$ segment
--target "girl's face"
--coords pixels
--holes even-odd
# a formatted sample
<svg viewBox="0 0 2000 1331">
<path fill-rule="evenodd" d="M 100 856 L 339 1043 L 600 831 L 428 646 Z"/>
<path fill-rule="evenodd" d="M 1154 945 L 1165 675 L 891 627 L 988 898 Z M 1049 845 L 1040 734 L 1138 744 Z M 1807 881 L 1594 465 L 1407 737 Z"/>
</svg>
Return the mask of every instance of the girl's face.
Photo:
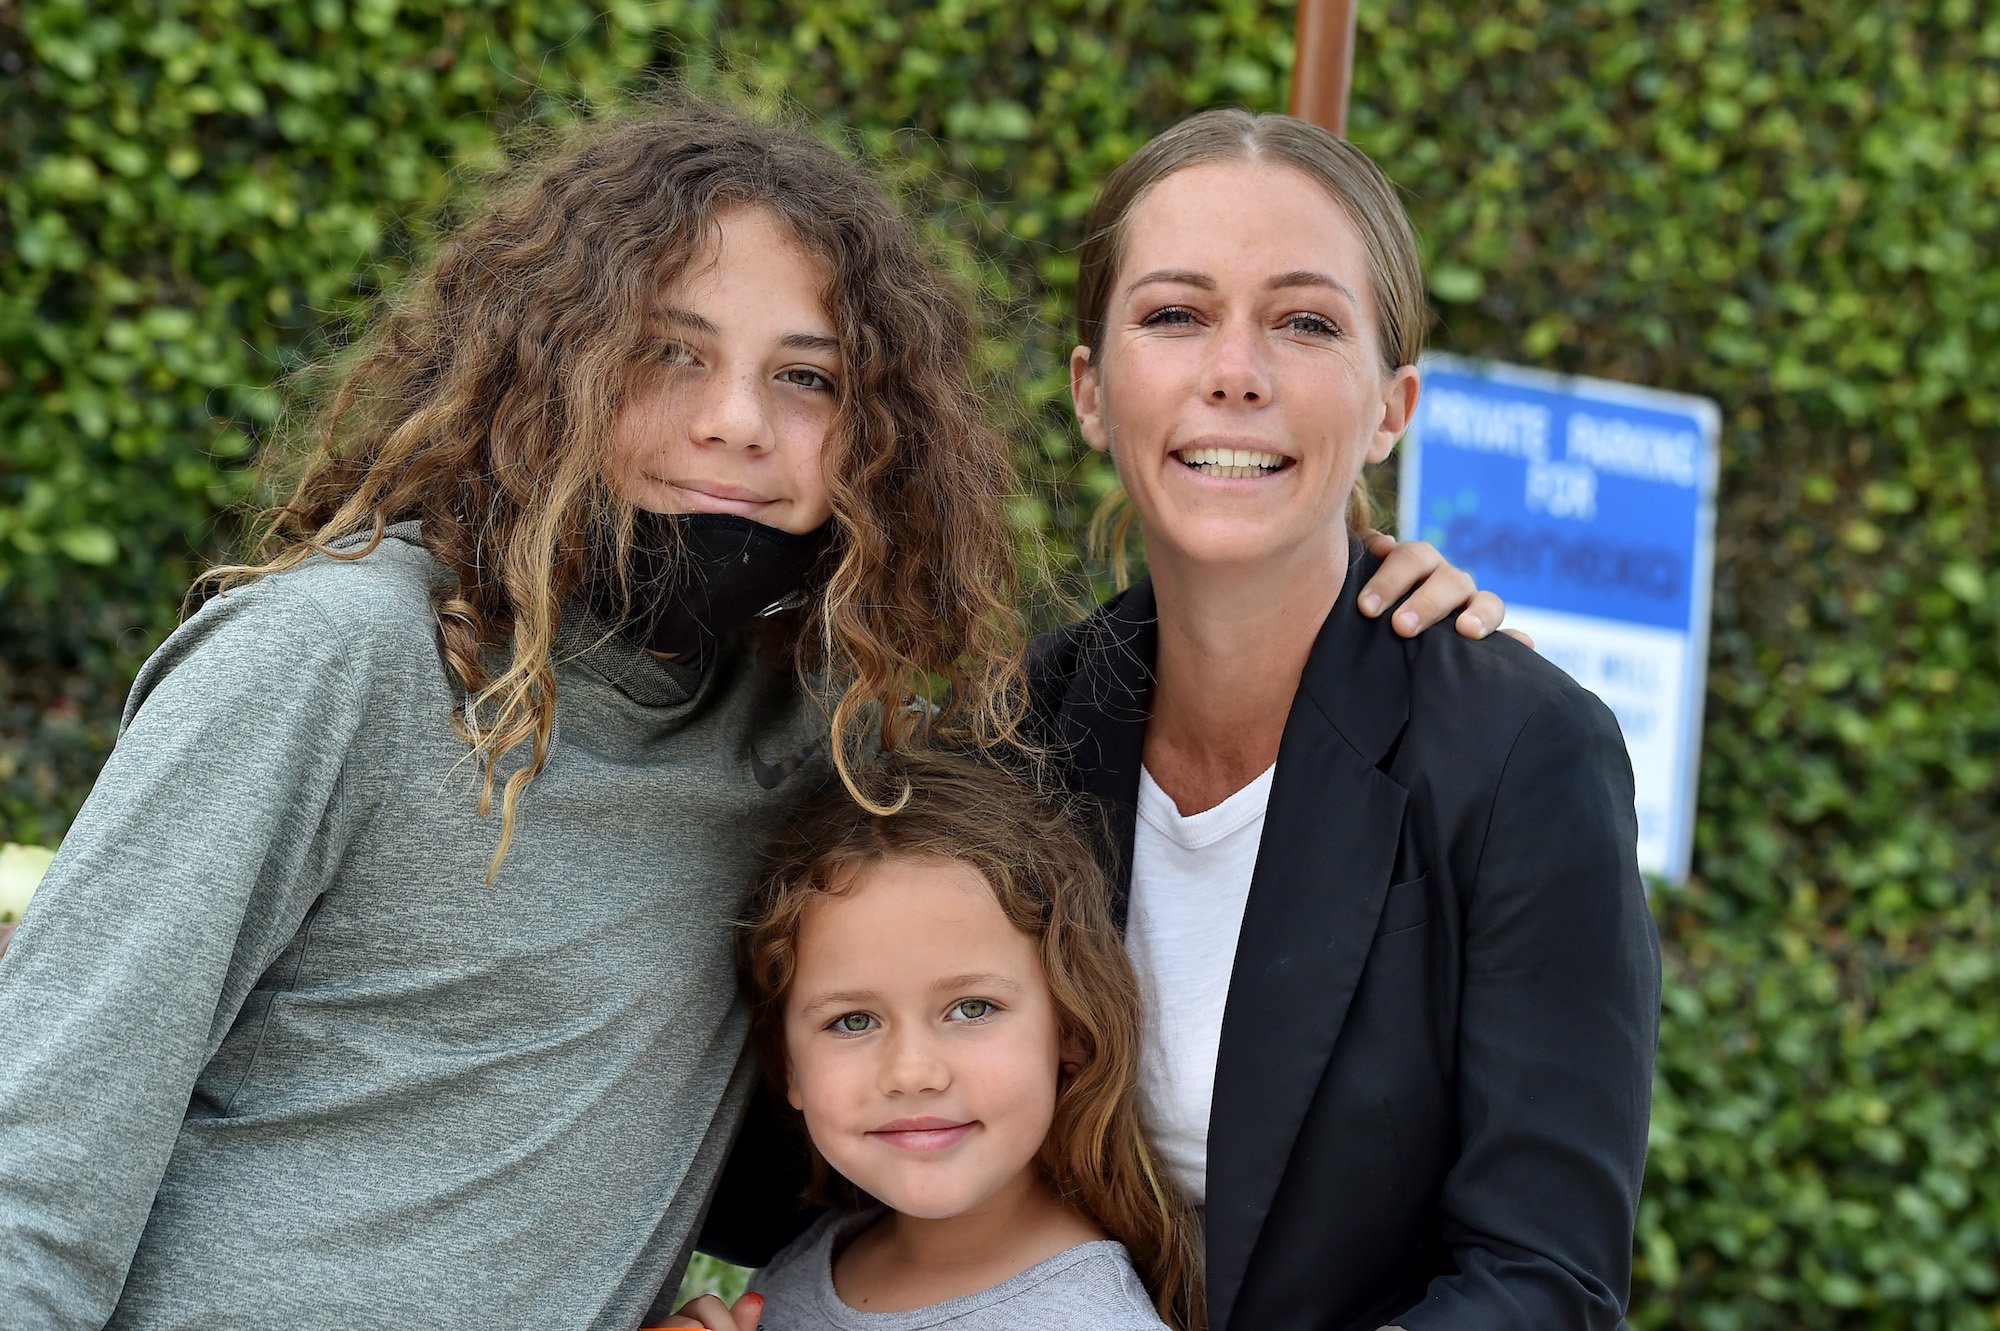
<svg viewBox="0 0 2000 1331">
<path fill-rule="evenodd" d="M 1073 395 L 1085 440 L 1111 455 L 1143 526 L 1149 562 L 1277 567 L 1286 559 L 1345 551 L 1345 505 L 1362 462 L 1384 460 L 1408 422 L 1418 394 L 1415 369 L 1383 370 L 1366 245 L 1342 208 L 1313 179 L 1290 167 L 1249 162 L 1215 162 L 1186 167 L 1157 182 L 1126 217 L 1120 265 L 1104 315 L 1105 344 L 1097 357 L 1081 346 L 1072 355 Z"/>
<path fill-rule="evenodd" d="M 789 1099 L 802 1112 L 813 1142 L 833 1167 L 859 1187 L 903 1215 L 935 1220 L 1003 1206 L 1030 1196 L 1037 1183 L 1031 1167 L 1052 1122 L 1062 1052 L 1056 1013 L 1034 940 L 1009 924 L 983 875 L 960 861 L 900 857 L 865 867 L 842 894 L 824 897 L 806 912 L 797 942 L 797 968 L 784 1006 Z"/>
<path fill-rule="evenodd" d="M 663 291 L 652 332 L 659 364 L 640 377 L 613 424 L 611 482 L 622 498 L 642 508 L 665 513 L 694 512 L 737 514 L 792 533 L 810 532 L 832 516 L 823 466 L 825 445 L 832 428 L 841 363 L 838 344 L 821 296 L 831 280 L 826 264 L 800 247 L 787 228 L 769 212 L 745 205 L 721 214 L 713 237 L 682 277 Z"/>
</svg>

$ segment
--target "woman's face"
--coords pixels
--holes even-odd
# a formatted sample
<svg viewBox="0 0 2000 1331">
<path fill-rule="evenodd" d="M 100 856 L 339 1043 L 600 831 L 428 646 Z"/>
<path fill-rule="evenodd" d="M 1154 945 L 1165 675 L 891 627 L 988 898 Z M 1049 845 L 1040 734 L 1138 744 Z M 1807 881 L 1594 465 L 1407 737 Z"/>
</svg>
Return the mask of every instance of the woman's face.
<svg viewBox="0 0 2000 1331">
<path fill-rule="evenodd" d="M 834 421 L 841 364 L 834 326 L 821 301 L 830 279 L 826 265 L 800 247 L 784 224 L 763 209 L 739 207 L 721 214 L 713 237 L 679 280 L 663 291 L 652 331 L 659 363 L 639 378 L 613 424 L 611 482 L 621 497 L 642 508 L 665 513 L 694 512 L 738 514 L 792 533 L 809 533 L 831 517 L 823 454 Z"/>
<path fill-rule="evenodd" d="M 1343 209 L 1311 178 L 1287 166 L 1219 161 L 1185 168 L 1157 182 L 1127 216 L 1121 262 L 1103 315 L 1105 344 L 1097 357 L 1081 346 L 1072 354 L 1072 389 L 1082 431 L 1091 446 L 1110 453 L 1142 524 L 1151 565 L 1270 566 L 1345 554 L 1345 505 L 1362 462 L 1386 459 L 1416 406 L 1415 369 L 1384 370 L 1365 243 Z"/>
</svg>

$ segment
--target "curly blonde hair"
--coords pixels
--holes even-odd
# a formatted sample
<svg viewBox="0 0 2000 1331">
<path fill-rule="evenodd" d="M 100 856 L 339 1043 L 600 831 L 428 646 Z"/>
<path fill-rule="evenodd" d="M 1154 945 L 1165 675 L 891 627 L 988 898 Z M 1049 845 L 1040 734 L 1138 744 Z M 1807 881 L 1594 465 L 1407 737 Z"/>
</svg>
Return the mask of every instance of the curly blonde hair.
<svg viewBox="0 0 2000 1331">
<path fill-rule="evenodd" d="M 1081 1051 L 1080 1066 L 1060 1077 L 1053 1120 L 1035 1167 L 1057 1194 L 1125 1246 L 1161 1317 L 1178 1331 L 1201 1331 L 1206 1325 L 1199 1225 L 1188 1197 L 1168 1176 L 1142 1125 L 1138 1097 L 1142 1012 L 1138 983 L 1111 915 L 1108 882 L 1076 808 L 1041 797 L 1033 787 L 986 763 L 936 752 L 893 754 L 858 774 L 868 800 L 860 804 L 835 787 L 804 806 L 778 844 L 738 932 L 739 969 L 751 1008 L 752 1038 L 768 1077 L 783 1091 L 785 1002 L 796 972 L 799 927 L 816 902 L 849 890 L 858 871 L 891 859 L 943 859 L 969 865 L 987 882 L 1011 925 L 1036 940 L 1063 1041 Z M 823 1204 L 854 1207 L 864 1198 L 813 1152 L 814 1196 Z"/>
<path fill-rule="evenodd" d="M 564 602 L 588 576 L 592 533 L 611 531 L 621 564 L 630 549 L 632 511 L 609 490 L 607 467 L 612 420 L 656 349 L 648 326 L 663 287 L 691 266 L 728 208 L 764 209 L 832 273 L 824 298 L 845 365 L 824 460 L 833 518 L 824 588 L 784 623 L 783 652 L 804 683 L 824 685 L 835 764 L 847 785 L 873 730 L 884 748 L 933 740 L 984 747 L 1018 742 L 1023 705 L 1018 584 L 1003 506 L 1015 484 L 1006 443 L 991 424 L 970 375 L 976 332 L 969 305 L 900 210 L 858 167 L 808 134 L 685 98 L 595 120 L 510 179 L 440 246 L 434 259 L 354 348 L 312 424 L 308 458 L 288 500 L 266 515 L 251 561 L 210 574 L 224 588 L 319 555 L 353 560 L 372 550 L 390 524 L 418 520 L 424 545 L 456 581 L 433 599 L 443 656 L 465 697 L 454 719 L 484 769 L 479 812 L 489 814 L 503 754 L 530 746 L 501 782 L 501 828 L 491 873 L 506 855 L 521 794 L 545 764 L 555 713 L 554 644 Z M 942 701 L 913 709 L 913 694 Z"/>
</svg>

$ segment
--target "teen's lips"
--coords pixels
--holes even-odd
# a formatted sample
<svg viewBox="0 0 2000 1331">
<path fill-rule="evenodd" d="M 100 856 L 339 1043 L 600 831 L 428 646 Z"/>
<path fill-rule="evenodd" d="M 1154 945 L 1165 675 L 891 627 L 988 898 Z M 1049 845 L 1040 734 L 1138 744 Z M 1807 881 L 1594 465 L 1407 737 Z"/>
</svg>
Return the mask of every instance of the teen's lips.
<svg viewBox="0 0 2000 1331">
<path fill-rule="evenodd" d="M 772 501 L 749 488 L 724 482 L 699 479 L 681 479 L 661 478 L 680 500 L 684 511 L 741 515 L 755 517 L 764 511 Z"/>
<path fill-rule="evenodd" d="M 964 1139 L 976 1125 L 976 1121 L 960 1121 L 931 1117 L 916 1117 L 892 1121 L 869 1132 L 869 1136 L 897 1148 L 920 1153 L 944 1150 Z"/>
</svg>

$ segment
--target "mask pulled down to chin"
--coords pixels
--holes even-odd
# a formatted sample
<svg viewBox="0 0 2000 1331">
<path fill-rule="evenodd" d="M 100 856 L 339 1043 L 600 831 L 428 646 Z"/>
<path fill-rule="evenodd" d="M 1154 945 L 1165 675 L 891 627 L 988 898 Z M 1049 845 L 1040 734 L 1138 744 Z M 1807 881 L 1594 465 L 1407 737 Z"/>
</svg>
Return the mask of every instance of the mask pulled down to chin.
<svg viewBox="0 0 2000 1331">
<path fill-rule="evenodd" d="M 738 515 L 697 513 L 666 514 L 637 509 L 621 588 L 608 535 L 599 537 L 586 592 L 593 611 L 641 647 L 654 652 L 675 655 L 698 652 L 757 618 L 801 605 L 813 589 L 815 569 L 829 542 L 830 522 L 804 534 L 790 533 Z"/>
</svg>

